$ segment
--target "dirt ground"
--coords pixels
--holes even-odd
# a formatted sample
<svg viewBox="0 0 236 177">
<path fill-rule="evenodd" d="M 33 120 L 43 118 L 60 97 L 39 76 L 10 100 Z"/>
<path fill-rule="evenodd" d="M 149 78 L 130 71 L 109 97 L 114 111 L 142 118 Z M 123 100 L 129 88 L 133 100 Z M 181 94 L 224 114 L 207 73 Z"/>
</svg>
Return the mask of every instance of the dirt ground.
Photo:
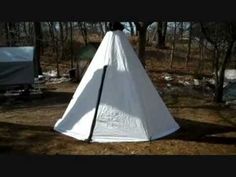
<svg viewBox="0 0 236 177">
<path fill-rule="evenodd" d="M 43 95 L 22 101 L 22 99 L 7 100 L 4 98 L 0 98 L 0 154 L 40 154 L 55 155 L 55 154 L 92 155 L 160 155 L 229 155 L 236 154 L 236 109 L 213 103 L 211 94 L 184 86 L 176 85 L 179 91 L 166 89 L 166 83 L 162 77 L 166 64 L 165 60 L 156 61 L 150 57 L 147 61 L 147 67 L 148 73 L 154 84 L 159 90 L 164 101 L 181 128 L 176 132 L 170 135 L 154 141 L 137 143 L 93 143 L 89 144 L 58 133 L 53 130 L 54 124 L 63 114 L 78 84 L 76 83 L 67 82 L 58 84 L 48 85 Z M 175 85 L 173 82 L 171 87 Z"/>
</svg>

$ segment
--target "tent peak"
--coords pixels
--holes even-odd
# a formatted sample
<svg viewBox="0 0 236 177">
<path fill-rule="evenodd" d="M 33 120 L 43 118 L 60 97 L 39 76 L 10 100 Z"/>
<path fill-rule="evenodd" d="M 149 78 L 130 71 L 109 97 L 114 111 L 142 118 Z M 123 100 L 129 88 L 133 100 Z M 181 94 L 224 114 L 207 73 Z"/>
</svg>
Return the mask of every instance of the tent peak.
<svg viewBox="0 0 236 177">
<path fill-rule="evenodd" d="M 110 22 L 109 25 L 109 29 L 110 31 L 114 31 L 118 30 L 123 31 L 124 27 L 120 22 Z"/>
</svg>

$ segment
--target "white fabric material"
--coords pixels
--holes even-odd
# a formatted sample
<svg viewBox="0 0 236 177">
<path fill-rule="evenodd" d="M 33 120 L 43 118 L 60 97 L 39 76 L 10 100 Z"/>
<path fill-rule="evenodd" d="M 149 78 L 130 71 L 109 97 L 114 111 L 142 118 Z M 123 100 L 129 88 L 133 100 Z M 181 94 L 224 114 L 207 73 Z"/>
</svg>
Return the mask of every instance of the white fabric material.
<svg viewBox="0 0 236 177">
<path fill-rule="evenodd" d="M 106 34 L 93 59 L 79 85 L 70 103 L 63 116 L 55 125 L 54 129 L 62 133 L 73 137 L 80 140 L 84 140 L 88 138 L 91 128 L 92 121 L 95 111 L 96 103 L 102 75 L 103 66 L 108 65 L 97 115 L 96 122 L 92 138 L 92 142 L 119 142 L 146 141 L 159 138 L 176 131 L 179 127 L 169 112 L 141 64 L 136 54 L 125 35 L 122 31 L 113 31 Z"/>
<path fill-rule="evenodd" d="M 4 86 L 22 84 L 32 84 L 34 81 L 34 76 L 33 59 L 33 55 L 34 47 L 0 47 L 0 86 Z"/>
</svg>

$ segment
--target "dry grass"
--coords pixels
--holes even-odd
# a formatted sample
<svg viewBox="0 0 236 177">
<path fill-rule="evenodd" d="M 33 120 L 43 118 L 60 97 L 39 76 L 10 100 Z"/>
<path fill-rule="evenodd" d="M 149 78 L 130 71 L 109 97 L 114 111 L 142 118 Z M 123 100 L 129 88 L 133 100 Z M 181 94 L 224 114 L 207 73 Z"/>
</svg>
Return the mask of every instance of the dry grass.
<svg viewBox="0 0 236 177">
<path fill-rule="evenodd" d="M 181 129 L 175 133 L 156 141 L 139 143 L 107 143 L 103 144 L 95 143 L 90 144 L 65 136 L 53 131 L 53 127 L 55 123 L 63 114 L 70 100 L 77 85 L 70 83 L 56 85 L 56 89 L 45 93 L 45 98 L 36 98 L 30 101 L 25 102 L 13 105 L 2 105 L 0 113 L 0 152 L 9 154 L 81 154 L 85 155 L 100 154 L 113 154 L 117 155 L 136 154 L 150 155 L 155 154 L 180 154 L 185 155 L 190 154 L 195 155 L 202 154 L 236 154 L 236 130 L 235 126 L 221 117 L 221 111 L 226 111 L 218 106 L 201 99 L 194 98 L 178 97 L 177 101 L 173 104 L 167 104 L 176 120 L 180 124 Z M 162 98 L 166 99 L 165 94 Z M 231 118 L 236 119 L 230 114 Z"/>
</svg>

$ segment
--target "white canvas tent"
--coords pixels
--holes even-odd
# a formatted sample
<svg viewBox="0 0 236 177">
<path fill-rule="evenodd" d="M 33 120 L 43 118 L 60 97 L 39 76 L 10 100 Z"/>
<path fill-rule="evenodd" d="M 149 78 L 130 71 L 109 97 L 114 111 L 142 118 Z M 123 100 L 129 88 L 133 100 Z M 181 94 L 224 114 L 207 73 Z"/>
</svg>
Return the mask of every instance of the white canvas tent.
<svg viewBox="0 0 236 177">
<path fill-rule="evenodd" d="M 33 59 L 34 47 L 28 46 L 26 47 L 1 47 L 0 50 L 0 87 L 4 87 L 13 85 L 24 84 L 32 84 L 34 81 L 34 70 Z"/>
<path fill-rule="evenodd" d="M 62 118 L 57 121 L 54 128 L 57 131 L 80 140 L 86 140 L 94 142 L 123 142 L 148 141 L 162 137 L 176 131 L 179 127 L 173 118 L 159 95 L 141 64 L 136 54 L 125 35 L 121 30 L 107 32 L 96 53 L 72 98 Z"/>
</svg>

